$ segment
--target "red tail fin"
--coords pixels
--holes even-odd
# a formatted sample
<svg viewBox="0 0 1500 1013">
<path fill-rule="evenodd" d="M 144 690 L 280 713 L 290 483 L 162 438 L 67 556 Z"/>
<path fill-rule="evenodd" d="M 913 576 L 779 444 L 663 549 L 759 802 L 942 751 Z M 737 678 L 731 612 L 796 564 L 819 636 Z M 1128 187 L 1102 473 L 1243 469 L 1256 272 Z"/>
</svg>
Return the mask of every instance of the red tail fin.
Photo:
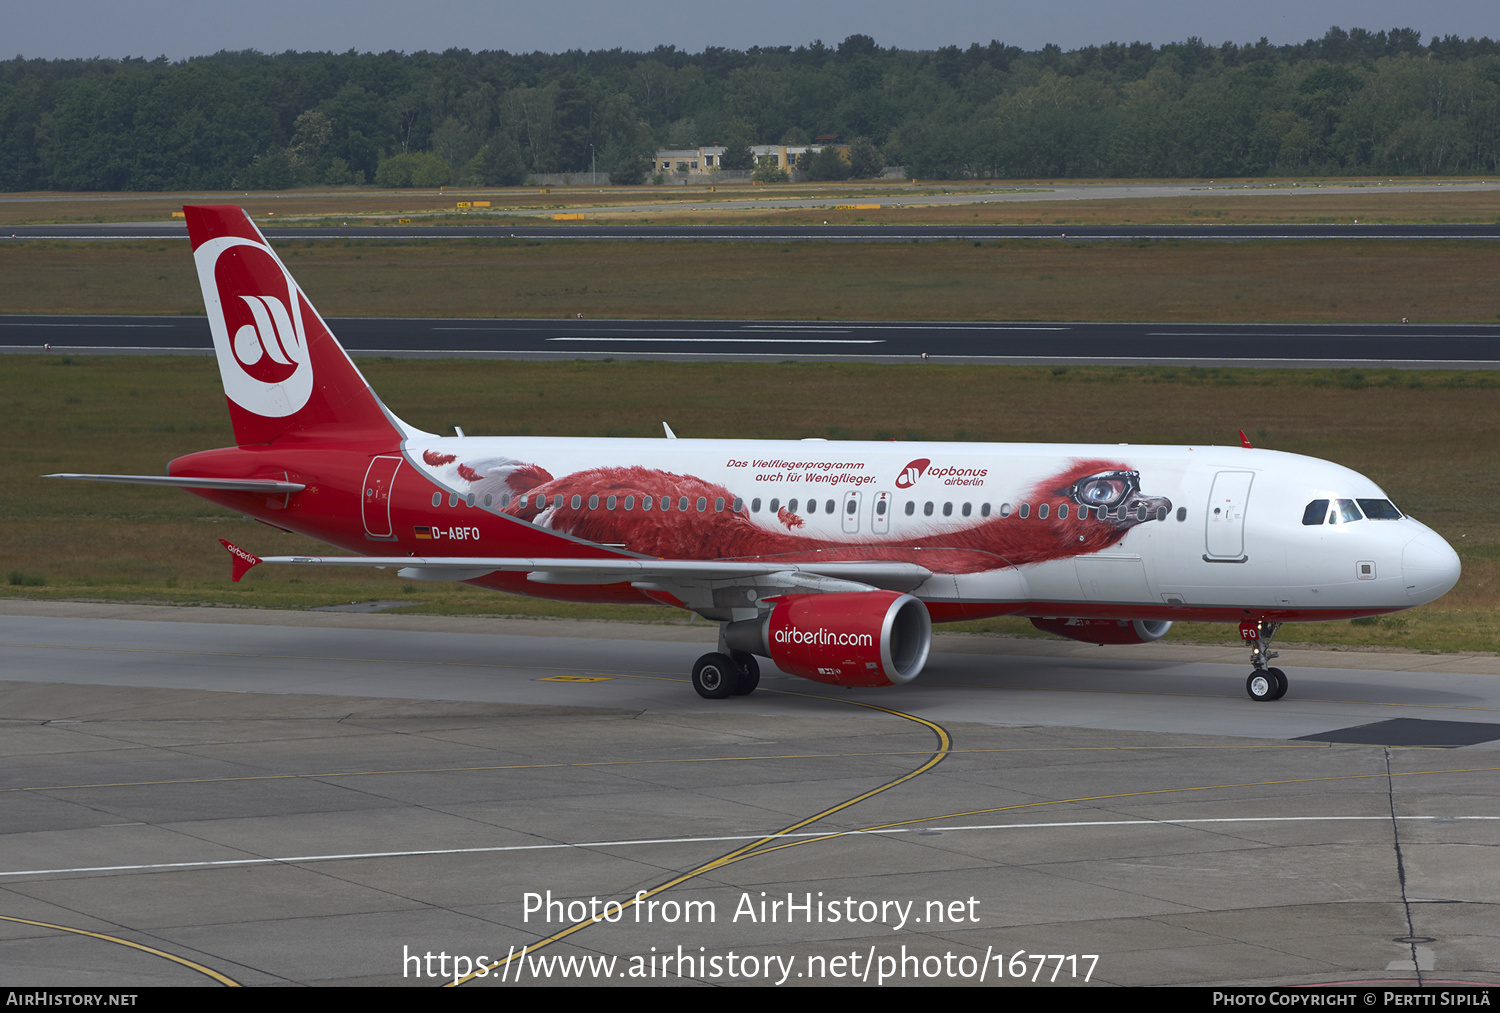
<svg viewBox="0 0 1500 1013">
<path fill-rule="evenodd" d="M 263 444 L 288 436 L 313 439 L 400 439 L 400 433 L 369 386 L 243 209 L 233 206 L 185 206 L 184 211 L 237 443 L 241 445 Z"/>
</svg>

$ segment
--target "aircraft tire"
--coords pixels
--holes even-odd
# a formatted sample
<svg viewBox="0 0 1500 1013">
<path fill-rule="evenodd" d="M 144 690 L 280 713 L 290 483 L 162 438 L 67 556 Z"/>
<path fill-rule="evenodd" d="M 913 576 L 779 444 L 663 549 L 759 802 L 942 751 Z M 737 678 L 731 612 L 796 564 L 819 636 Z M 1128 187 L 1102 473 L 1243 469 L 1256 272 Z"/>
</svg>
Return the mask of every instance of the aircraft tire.
<svg viewBox="0 0 1500 1013">
<path fill-rule="evenodd" d="M 724 699 L 731 695 L 739 681 L 738 669 L 728 656 L 716 653 L 702 655 L 695 663 L 692 670 L 692 684 L 697 694 L 706 699 Z"/>
<path fill-rule="evenodd" d="M 730 657 L 737 666 L 739 670 L 735 686 L 730 695 L 743 696 L 753 693 L 758 686 L 760 677 L 760 671 L 758 661 L 753 655 L 742 652 L 733 652 Z"/>
<path fill-rule="evenodd" d="M 1257 702 L 1268 702 L 1277 699 L 1277 689 L 1280 684 L 1270 670 L 1264 671 L 1257 670 L 1252 672 L 1247 680 L 1246 687 L 1247 693 L 1251 699 Z"/>
<path fill-rule="evenodd" d="M 1289 682 L 1288 678 L 1284 672 L 1277 668 L 1267 668 L 1266 673 L 1274 678 L 1277 685 L 1271 700 L 1279 700 L 1285 696 L 1289 687 Z"/>
</svg>

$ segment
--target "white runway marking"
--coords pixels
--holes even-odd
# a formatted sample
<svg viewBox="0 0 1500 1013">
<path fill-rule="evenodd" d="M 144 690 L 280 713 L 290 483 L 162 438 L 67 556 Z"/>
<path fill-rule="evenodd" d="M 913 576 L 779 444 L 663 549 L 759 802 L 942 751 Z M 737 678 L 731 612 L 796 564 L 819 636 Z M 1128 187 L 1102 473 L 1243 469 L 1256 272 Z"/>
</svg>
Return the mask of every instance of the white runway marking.
<svg viewBox="0 0 1500 1013">
<path fill-rule="evenodd" d="M 822 344 L 867 345 L 884 343 L 883 339 L 830 338 L 776 338 L 751 335 L 739 338 L 671 337 L 550 337 L 544 340 L 559 342 L 619 343 L 624 342 L 681 343 L 786 344 Z"/>
</svg>

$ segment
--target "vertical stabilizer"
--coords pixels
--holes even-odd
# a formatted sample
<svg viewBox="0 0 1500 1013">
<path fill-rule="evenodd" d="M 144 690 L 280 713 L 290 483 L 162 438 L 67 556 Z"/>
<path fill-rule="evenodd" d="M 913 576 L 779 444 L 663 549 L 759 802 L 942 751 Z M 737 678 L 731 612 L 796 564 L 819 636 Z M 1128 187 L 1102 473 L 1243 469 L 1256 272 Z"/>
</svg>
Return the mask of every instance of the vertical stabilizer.
<svg viewBox="0 0 1500 1013">
<path fill-rule="evenodd" d="M 247 214 L 237 206 L 185 206 L 184 211 L 237 444 L 265 444 L 280 438 L 399 441 L 399 425 L 386 410 Z"/>
</svg>

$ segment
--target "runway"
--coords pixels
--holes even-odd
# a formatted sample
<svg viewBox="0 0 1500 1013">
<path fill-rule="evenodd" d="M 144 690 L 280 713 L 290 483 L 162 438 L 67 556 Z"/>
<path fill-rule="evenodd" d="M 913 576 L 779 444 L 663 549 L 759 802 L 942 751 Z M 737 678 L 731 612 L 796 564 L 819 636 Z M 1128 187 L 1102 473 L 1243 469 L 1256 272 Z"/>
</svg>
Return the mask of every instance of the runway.
<svg viewBox="0 0 1500 1013">
<path fill-rule="evenodd" d="M 1500 363 L 1500 325 L 1161 324 L 1157 323 L 784 321 L 334 318 L 328 321 L 343 345 L 357 356 L 520 358 L 524 359 L 621 358 L 769 361 L 840 359 L 903 363 L 921 358 L 964 363 L 1072 363 L 1404 368 L 1496 368 Z M 9 316 L 0 316 L 0 352 L 72 354 L 212 354 L 206 318 L 171 316 Z"/>
<path fill-rule="evenodd" d="M 1379 240 L 1500 240 L 1500 223 L 1426 224 L 1291 224 L 989 225 L 778 225 L 768 226 L 593 224 L 585 222 L 534 224 L 512 222 L 490 225 L 333 225 L 325 223 L 298 225 L 257 223 L 271 242 L 298 240 L 362 240 L 393 241 L 427 239 L 566 241 L 670 241 L 737 242 L 815 241 L 830 242 L 887 242 L 1064 240 L 1071 242 L 1128 241 L 1222 241 L 1362 239 Z M 180 221 L 73 225 L 13 225 L 0 232 L 0 243 L 32 241 L 113 241 L 187 239 L 186 226 Z M 598 213 L 683 211 L 692 208 L 660 207 L 627 209 L 600 209 Z M 549 214 L 530 211 L 529 217 L 548 218 Z M 723 210 L 716 203 L 698 210 Z"/>
<path fill-rule="evenodd" d="M 0 977 L 13 985 L 292 984 L 438 985 L 487 967 L 462 987 L 512 983 L 719 984 L 1303 984 L 1332 981 L 1496 981 L 1499 822 L 1500 664 L 1493 656 L 1325 654 L 1282 647 L 1293 689 L 1276 705 L 1246 699 L 1242 649 L 1161 644 L 1111 651 L 1069 643 L 944 637 L 924 677 L 899 691 L 838 691 L 769 671 L 754 696 L 715 703 L 694 696 L 684 673 L 714 628 L 23 602 L 0 601 L 6 769 L 0 788 Z"/>
</svg>

